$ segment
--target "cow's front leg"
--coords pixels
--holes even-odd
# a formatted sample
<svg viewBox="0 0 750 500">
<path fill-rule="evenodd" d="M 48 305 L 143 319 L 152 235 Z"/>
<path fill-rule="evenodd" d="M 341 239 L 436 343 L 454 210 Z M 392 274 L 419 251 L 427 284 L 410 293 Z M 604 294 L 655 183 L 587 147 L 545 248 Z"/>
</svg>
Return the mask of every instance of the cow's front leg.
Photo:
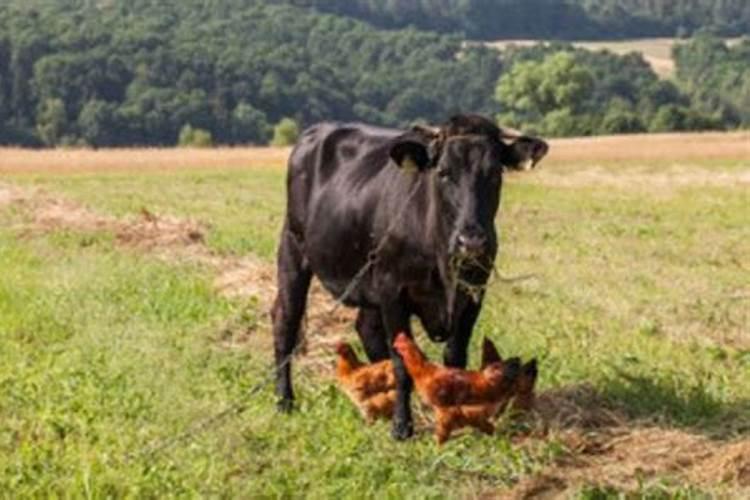
<svg viewBox="0 0 750 500">
<path fill-rule="evenodd" d="M 469 300 L 455 323 L 444 350 L 444 364 L 449 367 L 466 368 L 468 359 L 467 356 L 468 345 L 477 319 L 481 308 L 481 300 L 476 302 Z"/>
<path fill-rule="evenodd" d="M 393 348 L 393 343 L 396 335 L 401 332 L 411 336 L 408 311 L 401 300 L 393 300 L 381 306 L 383 322 L 388 341 L 393 368 L 397 386 L 396 390 L 397 394 L 392 423 L 392 437 L 397 440 L 404 440 L 413 436 L 414 431 L 410 403 L 410 399 L 413 388 L 413 382 L 407 371 L 402 359 Z"/>
<path fill-rule="evenodd" d="M 383 323 L 382 315 L 380 310 L 363 307 L 359 309 L 356 321 L 356 329 L 368 358 L 372 362 L 382 361 L 390 358 L 390 350 L 388 346 L 388 340 Z"/>
</svg>

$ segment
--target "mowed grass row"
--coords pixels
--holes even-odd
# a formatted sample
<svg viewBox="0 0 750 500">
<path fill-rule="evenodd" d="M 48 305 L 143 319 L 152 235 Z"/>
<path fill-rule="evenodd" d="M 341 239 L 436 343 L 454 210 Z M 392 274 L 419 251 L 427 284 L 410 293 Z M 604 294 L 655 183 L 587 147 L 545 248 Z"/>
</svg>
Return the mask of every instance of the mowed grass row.
<svg viewBox="0 0 750 500">
<path fill-rule="evenodd" d="M 249 302 L 222 298 L 213 289 L 211 272 L 197 265 L 173 263 L 117 246 L 112 234 L 60 230 L 44 234 L 23 232 L 26 210 L 14 204 L 0 209 L 0 431 L 0 490 L 11 496 L 159 496 L 330 497 L 461 497 L 499 491 L 538 471 L 565 450 L 554 438 L 513 445 L 518 429 L 508 424 L 492 438 L 466 433 L 439 449 L 427 430 L 408 443 L 392 443 L 386 422 L 367 427 L 329 379 L 307 373 L 297 378 L 300 411 L 289 418 L 275 415 L 271 385 L 248 401 L 247 410 L 153 456 L 142 452 L 237 402 L 269 374 L 271 333 L 256 329 L 247 344 L 228 348 L 219 341 L 225 322 L 241 313 Z M 502 244 L 498 267 L 505 277 L 534 273 L 533 279 L 493 284 L 474 336 L 471 359 L 475 365 L 482 335 L 495 339 L 503 354 L 540 357 L 540 391 L 586 383 L 634 419 L 650 419 L 665 427 L 724 440 L 750 434 L 750 320 L 746 295 L 750 286 L 750 201 L 747 185 L 643 187 L 591 184 L 555 186 L 538 173 L 508 178 L 498 223 Z M 155 213 L 197 218 L 211 225 L 206 242 L 216 252 L 241 255 L 252 253 L 272 262 L 284 204 L 284 172 L 277 164 L 243 169 L 212 168 L 154 172 L 46 173 L 9 175 L 2 181 L 41 189 L 79 202 L 96 211 L 119 216 L 136 214 L 144 207 Z M 698 491 L 671 476 L 645 477 L 640 492 L 690 495 Z M 251 308 L 231 328 L 246 328 L 256 323 L 262 311 Z M 725 173 L 719 161 L 696 166 Z M 608 167 L 613 175 L 624 175 L 619 164 Z M 718 485 L 701 487 L 701 491 L 725 491 Z M 737 171 L 738 157 L 725 171 Z M 582 497 L 599 490 L 585 487 Z"/>
</svg>

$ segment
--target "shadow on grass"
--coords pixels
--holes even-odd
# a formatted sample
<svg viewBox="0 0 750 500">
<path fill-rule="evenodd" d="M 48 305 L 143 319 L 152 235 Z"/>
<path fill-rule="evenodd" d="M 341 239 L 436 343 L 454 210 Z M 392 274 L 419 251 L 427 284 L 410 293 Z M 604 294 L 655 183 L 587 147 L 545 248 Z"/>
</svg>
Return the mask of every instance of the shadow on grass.
<svg viewBox="0 0 750 500">
<path fill-rule="evenodd" d="M 611 407 L 632 420 L 645 421 L 661 426 L 681 428 L 716 439 L 750 436 L 750 401 L 744 400 L 728 402 L 720 400 L 703 384 L 688 386 L 681 384 L 679 379 L 654 376 L 634 375 L 619 369 L 617 375 L 599 385 L 599 394 Z"/>
<path fill-rule="evenodd" d="M 540 492 L 549 493 L 549 498 L 567 496 L 578 489 L 580 498 L 685 498 L 703 495 L 691 485 L 712 487 L 720 483 L 729 488 L 748 487 L 750 481 L 750 400 L 725 401 L 716 396 L 714 387 L 691 383 L 670 374 L 636 375 L 617 369 L 612 376 L 593 385 L 586 383 L 540 392 L 530 427 L 530 434 L 557 439 L 563 450 L 542 472 L 521 480 L 509 493 L 508 498 L 530 498 Z M 652 489 L 662 480 L 670 480 L 662 488 Z"/>
</svg>

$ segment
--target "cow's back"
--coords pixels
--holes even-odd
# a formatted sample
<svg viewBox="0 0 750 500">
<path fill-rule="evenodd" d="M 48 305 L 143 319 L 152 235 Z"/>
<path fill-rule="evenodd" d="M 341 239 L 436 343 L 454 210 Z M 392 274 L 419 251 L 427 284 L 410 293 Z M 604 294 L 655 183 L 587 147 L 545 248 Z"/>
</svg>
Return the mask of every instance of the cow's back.
<svg viewBox="0 0 750 500">
<path fill-rule="evenodd" d="M 403 131 L 389 129 L 354 123 L 323 122 L 309 127 L 302 133 L 289 158 L 287 177 L 287 213 L 289 228 L 300 237 L 303 237 L 310 215 L 315 209 L 316 197 L 321 197 L 335 184 L 338 191 L 346 191 L 363 185 L 374 178 L 388 164 L 388 147 L 392 140 L 401 135 Z"/>
</svg>

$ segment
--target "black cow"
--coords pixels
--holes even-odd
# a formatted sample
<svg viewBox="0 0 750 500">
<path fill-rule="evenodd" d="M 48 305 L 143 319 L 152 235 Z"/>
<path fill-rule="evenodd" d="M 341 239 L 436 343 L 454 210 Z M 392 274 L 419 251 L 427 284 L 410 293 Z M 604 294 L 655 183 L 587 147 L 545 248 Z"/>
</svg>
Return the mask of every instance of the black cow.
<svg viewBox="0 0 750 500">
<path fill-rule="evenodd" d="M 278 253 L 278 294 L 272 310 L 279 408 L 284 411 L 291 410 L 293 397 L 289 357 L 296 346 L 311 278 L 315 274 L 329 292 L 340 298 L 362 267 L 372 262 L 360 281 L 343 297 L 346 305 L 359 307 L 356 327 L 370 361 L 392 358 L 397 379 L 397 400 L 392 433 L 396 439 L 405 439 L 414 433 L 409 402 L 413 385 L 399 357 L 390 349 L 396 332 L 410 332 L 410 316 L 417 316 L 432 340 L 445 342 L 444 363 L 449 366 L 466 367 L 468 342 L 481 306 L 483 289 L 498 250 L 494 221 L 500 200 L 504 168 L 525 168 L 535 165 L 547 153 L 548 145 L 540 139 L 507 134 L 490 121 L 477 115 L 458 115 L 436 130 L 420 126 L 406 131 L 378 128 L 361 124 L 322 123 L 306 129 L 289 157 L 287 185 L 287 210 Z"/>
</svg>

